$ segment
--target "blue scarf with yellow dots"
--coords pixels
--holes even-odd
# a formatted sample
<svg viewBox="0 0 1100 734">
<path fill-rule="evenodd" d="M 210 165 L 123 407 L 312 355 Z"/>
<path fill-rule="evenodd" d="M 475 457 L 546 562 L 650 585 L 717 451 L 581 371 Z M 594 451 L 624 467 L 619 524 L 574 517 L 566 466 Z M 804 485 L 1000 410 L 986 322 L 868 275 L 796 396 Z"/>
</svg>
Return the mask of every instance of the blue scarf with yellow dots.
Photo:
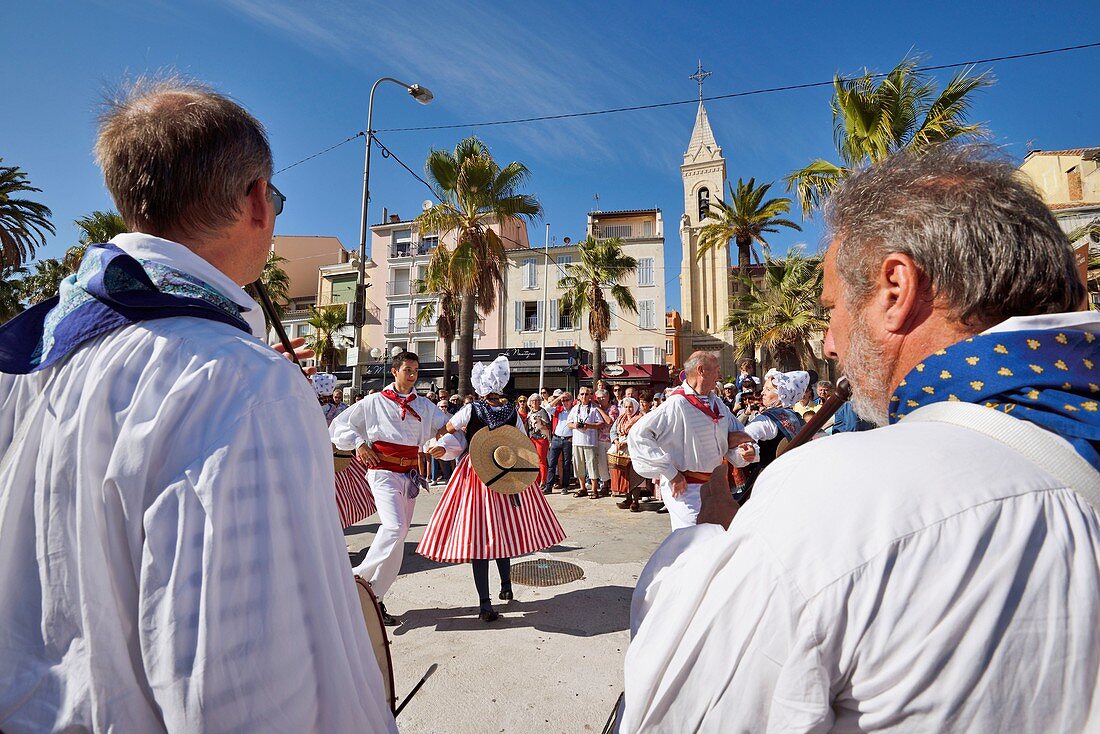
<svg viewBox="0 0 1100 734">
<path fill-rule="evenodd" d="M 892 424 L 920 406 L 943 401 L 959 401 L 983 405 L 1031 422 L 1064 438 L 1096 469 L 1100 471 L 1100 342 L 1095 334 L 1073 329 L 1051 329 L 995 333 L 970 337 L 931 355 L 907 374 L 891 398 L 889 418 Z"/>
<path fill-rule="evenodd" d="M 240 306 L 200 279 L 164 264 L 134 259 L 112 243 L 88 245 L 78 271 L 61 282 L 58 295 L 40 303 L 0 326 L 0 373 L 25 374 L 44 369 L 58 362 L 84 343 L 113 329 L 142 321 L 182 316 L 218 321 L 251 333 Z"/>
</svg>

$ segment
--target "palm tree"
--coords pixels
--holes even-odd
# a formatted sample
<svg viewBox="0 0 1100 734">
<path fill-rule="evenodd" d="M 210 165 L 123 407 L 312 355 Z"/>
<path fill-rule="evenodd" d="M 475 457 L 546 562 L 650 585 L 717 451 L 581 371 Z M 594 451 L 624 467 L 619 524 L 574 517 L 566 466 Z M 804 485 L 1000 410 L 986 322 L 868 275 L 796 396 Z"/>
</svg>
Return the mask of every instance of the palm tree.
<svg viewBox="0 0 1100 734">
<path fill-rule="evenodd" d="M 351 338 L 343 332 L 346 326 L 346 307 L 341 305 L 310 307 L 311 314 L 307 322 L 313 328 L 307 340 L 307 347 L 318 355 L 319 367 L 321 371 L 331 371 L 337 364 L 337 349 L 345 349 L 351 346 Z"/>
<path fill-rule="evenodd" d="M 416 220 L 421 232 L 437 232 L 441 240 L 449 233 L 455 233 L 455 246 L 447 258 L 446 275 L 459 299 L 459 393 L 470 393 L 473 356 L 473 337 L 478 311 L 485 314 L 493 310 L 508 266 L 505 245 L 499 234 L 490 228 L 493 223 L 500 224 L 519 218 L 531 221 L 540 216 L 543 210 L 537 199 L 519 191 L 530 175 L 527 166 L 514 161 L 501 168 L 493 159 L 486 145 L 477 138 L 471 136 L 459 142 L 453 152 L 431 149 L 426 161 L 426 171 L 440 202 L 422 213 Z M 438 246 L 432 256 L 442 258 Z"/>
<path fill-rule="evenodd" d="M 35 272 L 22 280 L 22 288 L 23 296 L 32 304 L 37 304 L 58 294 L 59 286 L 62 280 L 72 274 L 59 259 L 50 258 L 34 262 Z"/>
<path fill-rule="evenodd" d="M 977 137 L 987 134 L 984 126 L 965 122 L 974 91 L 994 84 L 988 72 L 971 77 L 972 67 L 960 71 L 938 95 L 934 77 L 918 71 L 918 58 L 907 57 L 879 81 L 868 71 L 855 80 L 834 76 L 834 96 L 831 103 L 835 146 L 842 163 L 817 159 L 804 168 L 795 171 L 785 178 L 789 190 L 795 189 L 806 217 L 858 166 L 879 161 L 899 150 L 905 149 L 919 152 L 931 146 L 951 140 Z"/>
<path fill-rule="evenodd" d="M 426 269 L 425 277 L 416 283 L 418 293 L 439 294 L 438 307 L 436 302 L 431 302 L 422 307 L 416 316 L 417 324 L 430 323 L 434 318 L 438 335 L 443 342 L 443 387 L 449 390 L 450 386 L 452 354 L 452 344 L 456 335 L 461 301 L 448 276 L 451 251 L 444 247 L 437 247 Z"/>
<path fill-rule="evenodd" d="M 42 192 L 37 188 L 29 185 L 25 173 L 19 167 L 0 166 L 0 268 L 18 268 L 27 260 L 34 257 L 35 246 L 44 246 L 46 233 L 55 234 L 55 226 L 49 221 L 52 211 L 44 205 L 30 200 L 12 197 L 23 192 Z"/>
<path fill-rule="evenodd" d="M 603 364 L 602 343 L 608 338 L 610 327 L 610 306 L 603 292 L 604 287 L 610 286 L 611 296 L 624 312 L 637 313 L 637 304 L 629 288 L 617 282 L 636 271 L 638 263 L 636 259 L 623 253 L 621 238 L 597 239 L 590 237 L 578 244 L 581 260 L 565 266 L 566 276 L 559 280 L 558 287 L 565 291 L 561 297 L 561 309 L 577 321 L 585 310 L 589 312 L 589 333 L 595 344 L 593 359 L 593 385 L 601 377 Z"/>
<path fill-rule="evenodd" d="M 273 249 L 269 254 L 259 279 L 264 285 L 273 303 L 277 317 L 281 320 L 290 301 L 289 293 L 291 284 L 289 276 L 283 268 L 282 263 L 288 262 L 287 258 L 277 255 Z"/>
<path fill-rule="evenodd" d="M 809 342 L 828 328 L 828 321 L 821 312 L 818 301 L 821 292 L 823 275 L 820 256 L 803 257 L 801 246 L 790 250 L 785 258 L 766 257 L 762 284 L 758 286 L 747 273 L 740 276 L 745 286 L 724 328 L 736 330 L 736 345 L 743 351 L 750 351 L 758 344 L 775 355 L 782 371 L 812 367 L 817 363 Z"/>
<path fill-rule="evenodd" d="M 792 200 L 784 197 L 763 200 L 772 183 L 756 187 L 754 177 L 746 183 L 739 177 L 736 188 L 729 183 L 730 203 L 719 200 L 711 202 L 707 220 L 711 220 L 699 230 L 697 260 L 712 248 L 727 246 L 731 240 L 736 243 L 738 254 L 738 267 L 741 273 L 747 272 L 753 252 L 753 244 L 758 242 L 765 248 L 770 247 L 762 234 L 780 231 L 776 227 L 782 226 L 801 231 L 801 227 L 796 223 L 779 216 L 790 212 Z"/>
<path fill-rule="evenodd" d="M 0 270 L 0 323 L 6 322 L 24 310 L 22 302 L 23 296 L 23 282 L 18 276 L 26 275 L 26 270 L 22 268 L 15 269 L 8 267 Z"/>
<path fill-rule="evenodd" d="M 80 230 L 79 244 L 69 248 L 62 261 L 71 272 L 76 272 L 79 268 L 82 259 L 88 245 L 107 242 L 117 235 L 130 231 L 125 222 L 117 212 L 110 211 L 95 210 L 89 214 L 74 221 L 74 225 Z"/>
</svg>

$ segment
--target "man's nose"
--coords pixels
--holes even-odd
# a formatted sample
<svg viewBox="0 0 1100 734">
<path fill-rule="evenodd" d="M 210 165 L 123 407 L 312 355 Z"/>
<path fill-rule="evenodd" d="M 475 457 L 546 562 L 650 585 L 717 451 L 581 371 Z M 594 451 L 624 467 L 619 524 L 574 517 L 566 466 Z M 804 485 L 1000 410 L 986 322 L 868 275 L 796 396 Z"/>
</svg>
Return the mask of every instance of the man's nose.
<svg viewBox="0 0 1100 734">
<path fill-rule="evenodd" d="M 835 360 L 839 358 L 835 348 L 835 343 L 831 326 L 826 332 L 825 339 L 823 345 L 823 351 L 826 357 Z"/>
</svg>

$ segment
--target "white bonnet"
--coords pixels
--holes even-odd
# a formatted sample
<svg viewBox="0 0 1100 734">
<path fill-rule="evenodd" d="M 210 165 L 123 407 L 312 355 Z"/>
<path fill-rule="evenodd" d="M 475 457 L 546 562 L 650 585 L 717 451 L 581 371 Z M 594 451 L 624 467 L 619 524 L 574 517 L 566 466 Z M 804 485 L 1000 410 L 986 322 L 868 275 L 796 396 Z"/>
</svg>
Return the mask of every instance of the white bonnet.
<svg viewBox="0 0 1100 734">
<path fill-rule="evenodd" d="M 485 396 L 492 393 L 501 394 L 510 379 L 510 365 L 506 356 L 502 355 L 489 364 L 478 362 L 473 367 L 471 381 L 474 388 L 478 395 Z"/>
</svg>

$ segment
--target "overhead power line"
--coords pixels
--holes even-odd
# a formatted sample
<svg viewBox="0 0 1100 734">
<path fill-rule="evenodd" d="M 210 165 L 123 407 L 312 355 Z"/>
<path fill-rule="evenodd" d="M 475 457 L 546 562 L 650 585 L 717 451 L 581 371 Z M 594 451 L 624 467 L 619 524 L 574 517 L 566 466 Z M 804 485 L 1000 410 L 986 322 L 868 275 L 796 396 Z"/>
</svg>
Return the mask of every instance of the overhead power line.
<svg viewBox="0 0 1100 734">
<path fill-rule="evenodd" d="M 691 99 L 588 111 L 555 114 L 502 120 L 443 125 L 379 129 L 374 132 L 404 132 L 445 130 L 508 125 L 596 116 L 695 104 L 701 100 L 697 97 Z M 1100 41 L 1089 43 L 952 63 L 918 67 L 915 71 L 934 71 L 1051 55 L 1100 47 Z M 834 80 L 777 86 L 703 97 L 702 101 L 714 101 L 765 94 L 799 90 L 832 85 Z M 366 135 L 366 131 L 360 131 L 338 143 L 293 163 L 275 172 L 281 173 L 333 150 L 355 139 Z M 873 78 L 882 78 L 888 73 L 876 73 L 868 75 Z M 863 75 L 840 78 L 843 80 L 860 79 Z"/>
</svg>

